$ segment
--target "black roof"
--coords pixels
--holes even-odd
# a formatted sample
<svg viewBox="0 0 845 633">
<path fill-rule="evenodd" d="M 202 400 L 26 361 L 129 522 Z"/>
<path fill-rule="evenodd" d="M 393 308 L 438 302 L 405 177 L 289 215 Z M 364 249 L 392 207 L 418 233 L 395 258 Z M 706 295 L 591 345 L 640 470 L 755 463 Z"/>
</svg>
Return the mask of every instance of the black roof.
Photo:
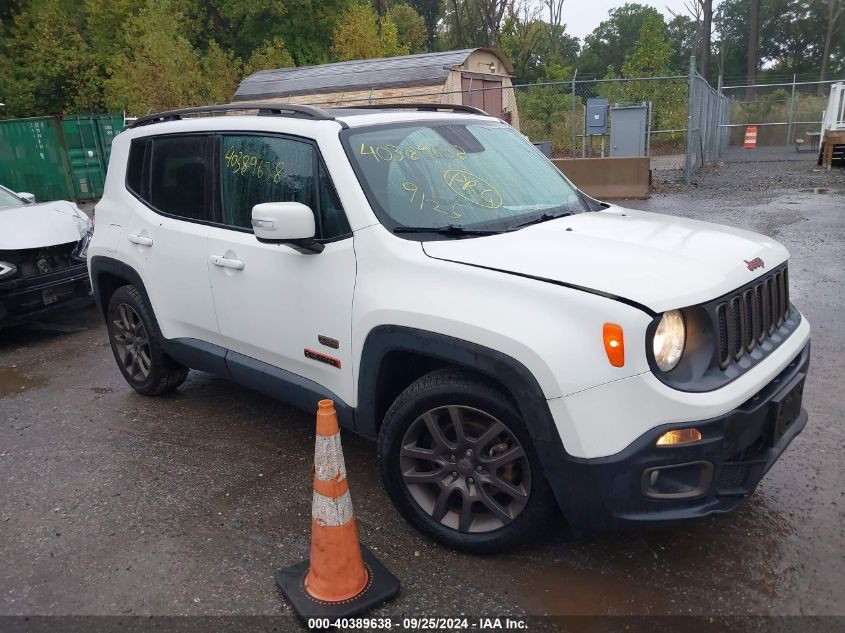
<svg viewBox="0 0 845 633">
<path fill-rule="evenodd" d="M 511 66 L 500 53 L 492 49 L 469 48 L 461 50 L 341 62 L 314 66 L 287 68 L 260 71 L 244 78 L 234 96 L 234 101 L 284 97 L 306 94 L 319 94 L 399 87 L 425 86 L 444 83 L 452 67 L 462 65 L 471 54 L 479 50 L 489 51 L 500 58 L 506 71 L 512 72 Z"/>
</svg>

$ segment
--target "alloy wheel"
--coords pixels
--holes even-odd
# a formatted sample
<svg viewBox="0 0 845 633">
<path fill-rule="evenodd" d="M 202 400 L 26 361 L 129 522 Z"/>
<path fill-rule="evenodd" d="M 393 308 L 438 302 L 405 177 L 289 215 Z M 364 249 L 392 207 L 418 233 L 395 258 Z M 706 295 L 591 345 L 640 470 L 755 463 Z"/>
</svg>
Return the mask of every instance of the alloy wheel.
<svg viewBox="0 0 845 633">
<path fill-rule="evenodd" d="M 119 361 L 127 374 L 134 380 L 140 382 L 146 381 L 150 374 L 151 368 L 151 362 L 150 343 L 147 331 L 140 317 L 132 307 L 125 303 L 120 303 L 114 311 L 112 325 L 112 338 Z"/>
<path fill-rule="evenodd" d="M 526 451 L 514 433 L 501 421 L 489 414 L 471 407 L 452 405 L 432 409 L 419 416 L 408 428 L 402 440 L 399 462 L 404 484 L 419 507 L 437 522 L 462 532 L 477 533 L 496 530 L 512 522 L 526 506 L 531 493 L 531 470 Z"/>
</svg>

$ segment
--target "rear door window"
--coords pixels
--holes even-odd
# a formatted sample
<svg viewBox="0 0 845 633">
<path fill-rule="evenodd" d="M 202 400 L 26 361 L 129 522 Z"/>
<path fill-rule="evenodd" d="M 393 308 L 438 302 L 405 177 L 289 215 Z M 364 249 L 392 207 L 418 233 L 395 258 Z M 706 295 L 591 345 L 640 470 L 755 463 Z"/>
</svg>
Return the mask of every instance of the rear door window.
<svg viewBox="0 0 845 633">
<path fill-rule="evenodd" d="M 186 219 L 205 221 L 214 221 L 213 209 L 208 203 L 211 184 L 210 153 L 212 146 L 212 137 L 207 135 L 199 136 L 180 135 L 152 138 L 152 154 L 150 171 L 149 204 L 159 211 Z"/>
</svg>

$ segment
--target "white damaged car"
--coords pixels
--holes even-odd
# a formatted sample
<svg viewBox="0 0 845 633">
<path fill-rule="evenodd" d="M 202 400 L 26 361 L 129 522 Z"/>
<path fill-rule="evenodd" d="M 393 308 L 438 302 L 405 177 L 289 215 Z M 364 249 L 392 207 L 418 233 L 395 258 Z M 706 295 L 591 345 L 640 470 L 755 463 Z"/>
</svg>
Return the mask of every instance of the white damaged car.
<svg viewBox="0 0 845 633">
<path fill-rule="evenodd" d="M 63 201 L 36 203 L 32 194 L 18 194 L 0 185 L 0 329 L 42 316 L 45 311 L 60 307 L 66 309 L 91 300 L 91 295 L 86 262 L 88 244 L 93 233 L 93 222 L 73 202 Z"/>
</svg>

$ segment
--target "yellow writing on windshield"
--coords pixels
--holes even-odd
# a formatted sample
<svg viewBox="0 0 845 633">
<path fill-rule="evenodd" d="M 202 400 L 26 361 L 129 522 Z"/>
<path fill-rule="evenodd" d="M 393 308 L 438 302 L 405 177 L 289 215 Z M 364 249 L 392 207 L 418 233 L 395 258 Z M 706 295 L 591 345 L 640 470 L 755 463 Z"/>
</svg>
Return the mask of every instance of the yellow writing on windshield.
<svg viewBox="0 0 845 633">
<path fill-rule="evenodd" d="M 500 208 L 503 203 L 501 195 L 489 182 L 467 171 L 456 169 L 449 169 L 444 172 L 444 179 L 448 187 L 457 195 L 471 203 L 481 207 L 492 209 Z"/>
<path fill-rule="evenodd" d="M 423 159 L 433 160 L 454 159 L 464 160 L 467 152 L 460 146 L 434 145 L 430 146 L 422 145 L 402 147 L 390 144 L 379 146 L 368 145 L 361 143 L 359 154 L 363 156 L 368 156 L 377 162 L 404 161 L 402 160 L 416 161 Z"/>
<path fill-rule="evenodd" d="M 425 192 L 420 191 L 416 183 L 408 181 L 402 183 L 402 188 L 407 192 L 411 194 L 410 201 L 413 205 L 419 204 L 419 210 L 422 211 L 427 208 L 436 213 L 447 215 L 454 219 L 459 219 L 462 215 L 461 211 L 463 207 L 459 204 L 455 204 L 451 205 L 451 213 L 448 209 L 443 209 L 440 202 L 430 196 L 426 196 Z M 420 197 L 417 199 L 418 193 Z"/>
</svg>

